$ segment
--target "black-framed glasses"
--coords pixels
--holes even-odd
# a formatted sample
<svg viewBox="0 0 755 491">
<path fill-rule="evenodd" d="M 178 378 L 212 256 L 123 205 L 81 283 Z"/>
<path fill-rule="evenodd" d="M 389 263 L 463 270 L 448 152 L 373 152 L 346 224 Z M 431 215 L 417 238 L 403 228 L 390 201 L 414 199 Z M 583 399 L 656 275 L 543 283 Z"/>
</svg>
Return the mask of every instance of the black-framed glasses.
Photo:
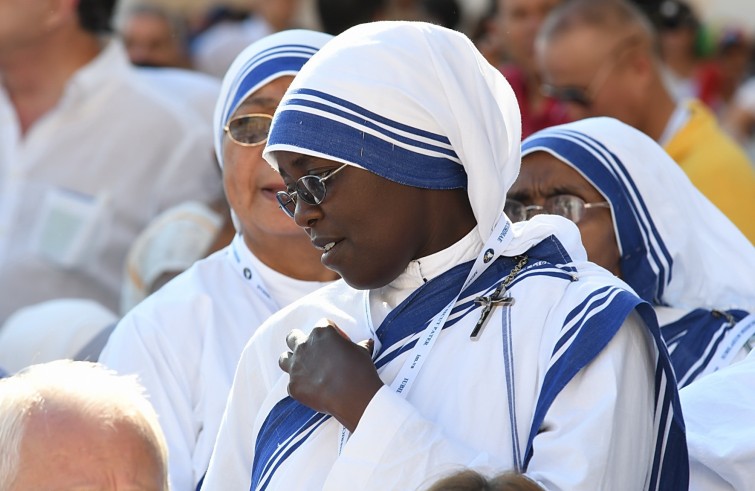
<svg viewBox="0 0 755 491">
<path fill-rule="evenodd" d="M 227 122 L 224 128 L 230 139 L 239 145 L 251 147 L 258 146 L 266 143 L 272 122 L 272 115 L 261 113 L 238 115 Z"/>
<path fill-rule="evenodd" d="M 591 208 L 609 208 L 610 204 L 606 202 L 587 203 L 579 197 L 572 195 L 559 195 L 550 197 L 546 200 L 544 205 L 527 205 L 515 200 L 507 199 L 505 204 L 504 211 L 512 222 L 517 222 L 526 220 L 537 214 L 544 213 L 558 215 L 577 223 L 582 219 L 586 211 Z"/>
<path fill-rule="evenodd" d="M 306 203 L 313 205 L 318 205 L 322 203 L 326 196 L 327 189 L 324 182 L 346 167 L 349 164 L 344 164 L 333 171 L 329 171 L 321 175 L 307 175 L 303 176 L 297 180 L 293 187 L 293 191 L 280 191 L 275 194 L 280 207 L 289 217 L 293 218 L 295 211 L 297 199 L 301 198 Z"/>
<path fill-rule="evenodd" d="M 618 43 L 614 49 L 609 53 L 608 60 L 598 68 L 589 84 L 585 87 L 573 86 L 566 86 L 560 87 L 549 84 L 542 84 L 540 88 L 542 94 L 549 97 L 565 103 L 573 103 L 585 108 L 591 107 L 599 90 L 603 87 L 612 71 L 615 69 L 625 54 L 633 47 L 638 44 L 642 40 L 637 36 L 631 36 L 626 39 Z"/>
</svg>

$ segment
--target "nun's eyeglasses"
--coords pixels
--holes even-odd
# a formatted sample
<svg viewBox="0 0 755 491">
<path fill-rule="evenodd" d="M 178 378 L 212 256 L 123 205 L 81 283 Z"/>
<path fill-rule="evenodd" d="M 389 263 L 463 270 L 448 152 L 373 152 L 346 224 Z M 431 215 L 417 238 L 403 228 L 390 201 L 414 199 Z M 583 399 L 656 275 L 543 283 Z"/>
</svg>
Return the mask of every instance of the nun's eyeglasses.
<svg viewBox="0 0 755 491">
<path fill-rule="evenodd" d="M 587 203 L 579 197 L 571 195 L 557 195 L 547 199 L 544 205 L 527 205 L 515 200 L 507 199 L 505 204 L 504 211 L 512 222 L 517 222 L 526 220 L 537 214 L 544 213 L 558 215 L 577 223 L 582 219 L 587 209 L 594 208 L 611 208 L 608 202 Z"/>
<path fill-rule="evenodd" d="M 240 145 L 251 147 L 258 146 L 266 143 L 270 129 L 272 120 L 272 116 L 268 114 L 258 113 L 237 116 L 228 121 L 224 128 L 231 140 Z"/>
<path fill-rule="evenodd" d="M 301 198 L 306 203 L 312 205 L 318 205 L 322 203 L 326 196 L 327 189 L 324 182 L 346 167 L 349 164 L 344 164 L 333 171 L 328 171 L 321 175 L 306 175 L 297 180 L 293 187 L 294 191 L 280 191 L 275 194 L 280 207 L 289 217 L 293 218 L 295 211 L 297 198 Z"/>
</svg>

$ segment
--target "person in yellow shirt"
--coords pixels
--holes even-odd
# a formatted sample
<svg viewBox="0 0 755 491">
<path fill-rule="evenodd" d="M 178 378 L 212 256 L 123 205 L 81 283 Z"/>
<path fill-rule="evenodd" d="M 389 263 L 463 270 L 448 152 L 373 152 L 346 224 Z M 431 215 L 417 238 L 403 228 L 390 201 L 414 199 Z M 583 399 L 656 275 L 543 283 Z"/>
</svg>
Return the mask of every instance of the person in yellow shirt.
<svg viewBox="0 0 755 491">
<path fill-rule="evenodd" d="M 658 142 L 681 167 L 696 187 L 732 221 L 751 242 L 755 241 L 755 170 L 742 149 L 721 129 L 712 113 L 698 100 L 675 101 L 663 82 L 662 66 L 655 50 L 655 33 L 649 21 L 639 9 L 625 0 L 572 0 L 554 9 L 545 20 L 536 42 L 536 55 L 544 76 L 543 92 L 566 103 L 570 116 L 574 119 L 596 116 L 612 116 L 640 130 Z"/>
<path fill-rule="evenodd" d="M 687 121 L 668 141 L 664 142 L 664 149 L 681 167 L 695 186 L 719 208 L 744 234 L 751 242 L 755 242 L 755 171 L 743 149 L 722 131 L 713 113 L 699 100 L 691 100 L 681 107 L 688 112 Z"/>
</svg>

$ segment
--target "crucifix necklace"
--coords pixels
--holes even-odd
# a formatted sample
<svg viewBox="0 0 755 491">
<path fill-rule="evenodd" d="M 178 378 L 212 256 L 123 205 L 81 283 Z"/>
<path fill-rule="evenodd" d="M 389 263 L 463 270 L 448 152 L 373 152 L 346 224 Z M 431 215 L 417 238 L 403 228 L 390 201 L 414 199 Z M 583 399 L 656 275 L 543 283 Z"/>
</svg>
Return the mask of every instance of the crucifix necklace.
<svg viewBox="0 0 755 491">
<path fill-rule="evenodd" d="M 481 315 L 470 335 L 471 340 L 477 340 L 488 321 L 490 314 L 494 308 L 499 306 L 508 307 L 514 304 L 515 300 L 509 295 L 506 289 L 511 283 L 527 262 L 528 256 L 524 255 L 518 257 L 518 263 L 504 279 L 501 283 L 490 296 L 481 296 L 476 298 L 474 302 L 482 306 Z"/>
</svg>

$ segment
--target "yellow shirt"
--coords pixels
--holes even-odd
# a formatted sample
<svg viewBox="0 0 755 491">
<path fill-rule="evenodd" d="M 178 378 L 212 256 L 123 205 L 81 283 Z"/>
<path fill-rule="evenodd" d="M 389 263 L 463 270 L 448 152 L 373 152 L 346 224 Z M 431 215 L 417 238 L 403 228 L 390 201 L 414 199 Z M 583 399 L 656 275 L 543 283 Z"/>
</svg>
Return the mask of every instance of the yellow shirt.
<svg viewBox="0 0 755 491">
<path fill-rule="evenodd" d="M 728 136 L 720 128 L 712 112 L 701 101 L 691 100 L 688 105 L 690 116 L 686 123 L 671 139 L 665 146 L 665 150 L 681 167 L 695 186 L 733 222 L 751 242 L 755 244 L 755 169 L 742 149 Z"/>
</svg>

